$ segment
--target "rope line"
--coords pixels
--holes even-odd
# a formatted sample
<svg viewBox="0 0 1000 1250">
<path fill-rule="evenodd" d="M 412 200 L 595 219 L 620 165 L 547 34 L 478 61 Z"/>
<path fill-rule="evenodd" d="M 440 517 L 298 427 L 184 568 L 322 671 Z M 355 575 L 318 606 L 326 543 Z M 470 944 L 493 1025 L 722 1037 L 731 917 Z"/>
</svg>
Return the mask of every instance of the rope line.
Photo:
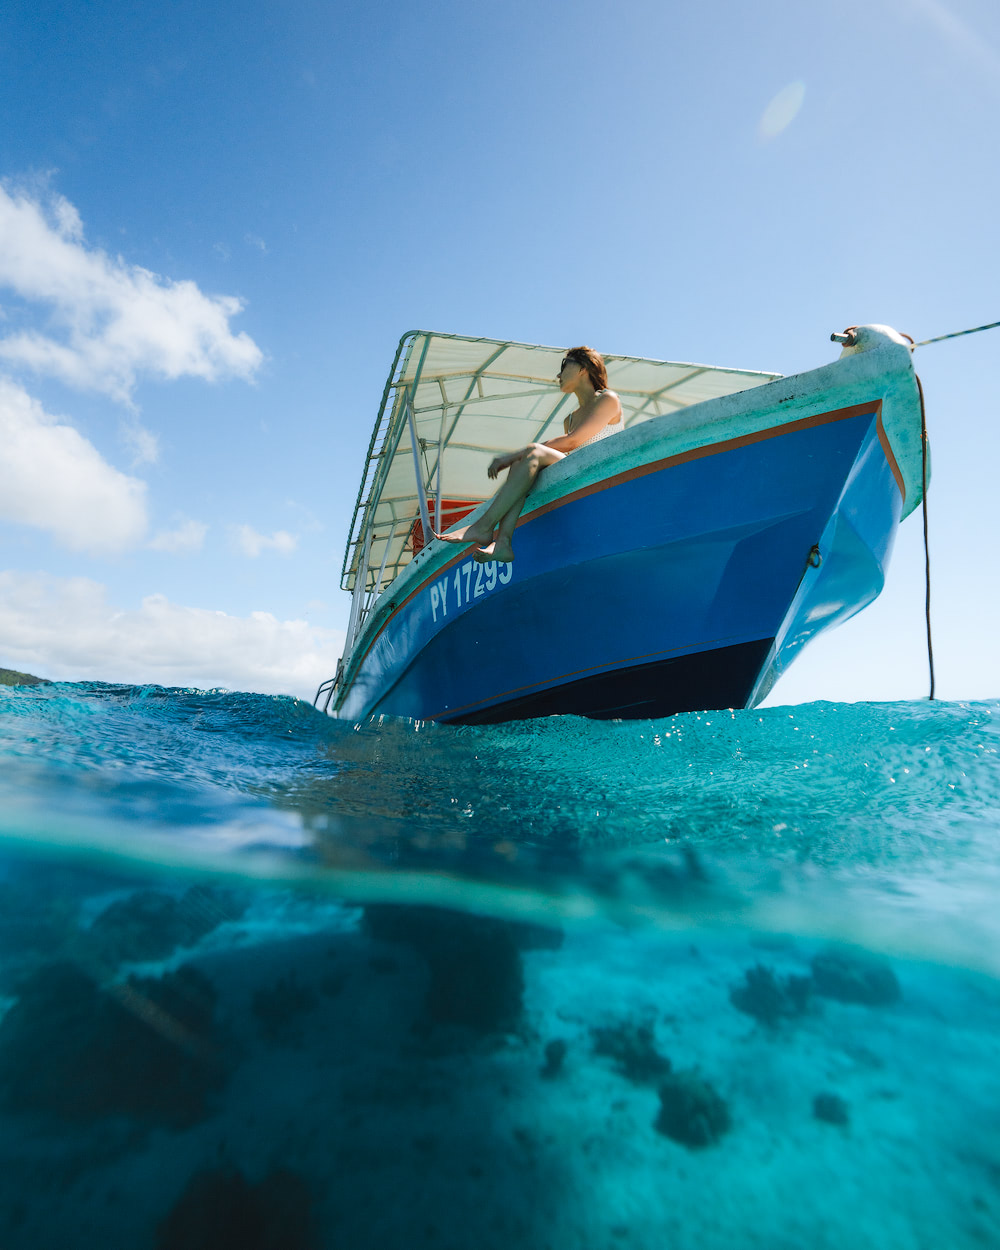
<svg viewBox="0 0 1000 1250">
<path fill-rule="evenodd" d="M 918 375 L 916 378 L 920 401 L 921 423 L 923 533 L 925 554 L 925 611 L 927 648 L 930 682 L 929 701 L 935 700 L 935 677 L 931 622 L 931 579 L 928 528 L 927 490 L 928 482 L 928 441 L 923 388 Z M 914 348 L 1000 327 L 1000 321 L 994 322 L 960 331 L 934 337 L 915 343 Z"/>
<path fill-rule="evenodd" d="M 926 419 L 923 389 L 918 375 L 916 379 L 919 392 L 921 416 L 922 483 L 922 506 L 925 559 L 925 612 L 927 647 L 930 682 L 928 701 L 935 700 L 935 675 L 931 623 L 931 581 L 928 527 L 927 491 L 928 481 L 928 445 Z M 1000 327 L 1000 320 L 980 326 L 927 339 L 914 344 L 914 348 Z"/>
<path fill-rule="evenodd" d="M 976 327 L 931 338 L 914 344 L 915 347 L 919 347 L 953 338 L 975 333 L 982 331 L 1000 327 L 1000 321 Z"/>
<path fill-rule="evenodd" d="M 928 527 L 927 493 L 928 479 L 928 442 L 923 388 L 918 375 L 915 375 L 920 399 L 922 464 L 922 507 L 925 556 L 925 613 L 927 646 L 930 680 L 929 701 L 935 700 L 935 677 L 930 608 L 931 602 L 931 584 Z"/>
</svg>

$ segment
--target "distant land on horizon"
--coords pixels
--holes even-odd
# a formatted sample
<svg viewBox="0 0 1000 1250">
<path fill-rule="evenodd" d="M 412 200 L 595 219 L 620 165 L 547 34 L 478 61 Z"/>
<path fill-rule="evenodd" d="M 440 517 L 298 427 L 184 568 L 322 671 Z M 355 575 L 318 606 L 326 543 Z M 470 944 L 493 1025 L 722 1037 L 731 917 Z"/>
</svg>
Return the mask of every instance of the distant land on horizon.
<svg viewBox="0 0 1000 1250">
<path fill-rule="evenodd" d="M 31 686 L 42 684 L 49 684 L 47 680 L 33 675 L 0 667 L 0 686 L 16 686 L 20 685 Z"/>
</svg>

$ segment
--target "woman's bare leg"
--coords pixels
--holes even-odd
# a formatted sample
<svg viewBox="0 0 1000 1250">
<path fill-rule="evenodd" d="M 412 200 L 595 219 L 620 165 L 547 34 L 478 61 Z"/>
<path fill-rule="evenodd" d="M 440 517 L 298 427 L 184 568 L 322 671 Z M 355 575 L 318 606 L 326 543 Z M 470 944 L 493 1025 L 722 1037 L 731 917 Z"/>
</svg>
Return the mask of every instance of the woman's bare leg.
<svg viewBox="0 0 1000 1250">
<path fill-rule="evenodd" d="M 468 546 L 473 545 L 478 546 L 492 539 L 493 528 L 487 520 L 488 513 L 476 521 L 467 525 L 441 533 L 434 532 L 434 537 L 444 542 Z"/>
<path fill-rule="evenodd" d="M 510 467 L 504 483 L 491 502 L 486 512 L 475 521 L 436 536 L 446 542 L 468 545 L 472 544 L 479 545 L 490 542 L 498 522 L 519 498 L 522 504 L 538 470 L 532 467 L 532 454 L 530 453 Z"/>
<path fill-rule="evenodd" d="M 514 557 L 512 542 L 513 534 L 523 506 L 523 499 L 509 509 L 507 513 L 502 517 L 492 542 L 481 544 L 473 554 L 473 558 L 481 563 L 496 561 L 504 563 L 512 562 Z"/>
<path fill-rule="evenodd" d="M 463 530 L 461 539 L 454 537 L 460 531 L 453 531 L 444 537 L 448 541 L 460 541 L 473 542 L 482 549 L 474 555 L 481 562 L 496 560 L 507 563 L 513 560 L 512 535 L 524 503 L 540 470 L 564 458 L 564 454 L 540 444 L 534 444 L 526 456 L 511 467 L 505 482 L 481 520 Z M 494 528 L 500 526 L 495 543 L 491 541 Z"/>
</svg>

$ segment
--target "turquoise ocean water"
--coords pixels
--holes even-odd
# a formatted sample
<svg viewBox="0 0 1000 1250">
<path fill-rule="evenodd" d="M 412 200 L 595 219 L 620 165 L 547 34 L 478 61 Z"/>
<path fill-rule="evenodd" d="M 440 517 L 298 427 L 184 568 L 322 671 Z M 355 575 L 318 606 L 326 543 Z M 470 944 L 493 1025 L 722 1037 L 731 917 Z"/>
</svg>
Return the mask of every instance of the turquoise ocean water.
<svg viewBox="0 0 1000 1250">
<path fill-rule="evenodd" d="M 0 690 L 0 1250 L 126 1246 L 134 1250 L 522 1246 L 535 1250 L 1000 1247 L 1000 703 L 825 704 L 613 724 L 559 717 L 492 727 L 453 727 L 386 719 L 359 725 L 333 721 L 291 698 L 86 683 Z"/>
</svg>

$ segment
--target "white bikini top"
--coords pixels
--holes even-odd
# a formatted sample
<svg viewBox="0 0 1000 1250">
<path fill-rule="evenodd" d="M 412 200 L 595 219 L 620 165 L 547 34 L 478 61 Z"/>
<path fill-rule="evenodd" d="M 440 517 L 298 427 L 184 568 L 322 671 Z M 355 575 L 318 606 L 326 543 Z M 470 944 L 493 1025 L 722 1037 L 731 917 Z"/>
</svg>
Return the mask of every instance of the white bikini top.
<svg viewBox="0 0 1000 1250">
<path fill-rule="evenodd" d="M 608 423 L 595 435 L 581 444 L 581 447 L 590 445 L 622 431 L 625 429 L 624 414 L 620 407 L 620 413 L 619 420 L 615 423 Z M 606 392 L 607 388 L 606 389 L 595 393 L 595 396 Z"/>
</svg>

